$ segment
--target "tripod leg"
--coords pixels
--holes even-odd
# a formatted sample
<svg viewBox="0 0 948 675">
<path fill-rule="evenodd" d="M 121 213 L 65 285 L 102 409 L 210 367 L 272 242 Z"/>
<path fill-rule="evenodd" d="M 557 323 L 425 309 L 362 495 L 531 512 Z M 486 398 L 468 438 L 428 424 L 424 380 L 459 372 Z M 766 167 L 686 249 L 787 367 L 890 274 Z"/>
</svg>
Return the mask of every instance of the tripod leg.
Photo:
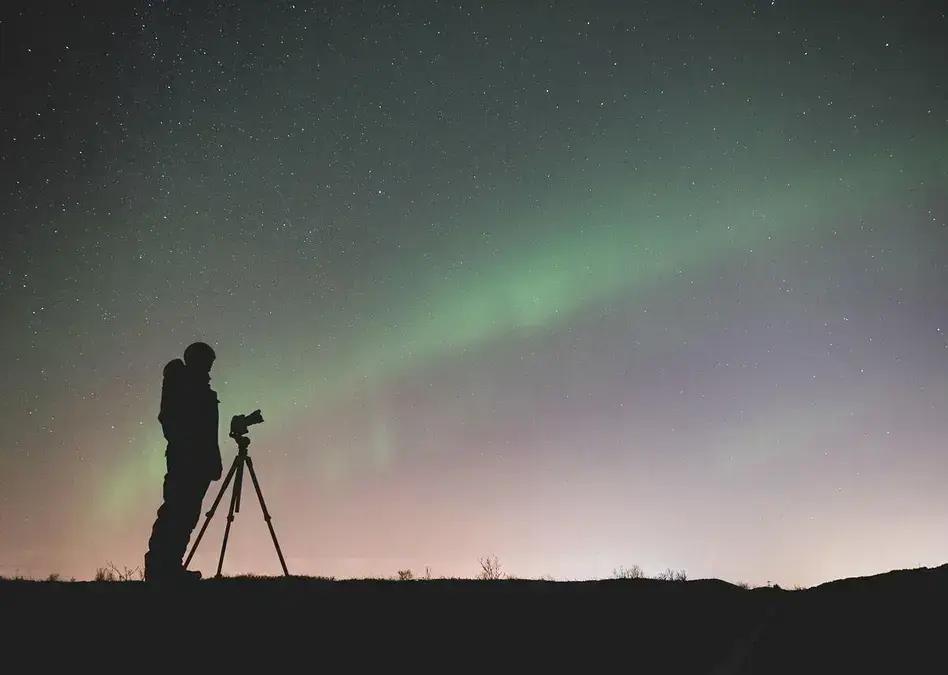
<svg viewBox="0 0 948 675">
<path fill-rule="evenodd" d="M 241 466 L 236 475 L 235 480 L 235 494 L 236 496 L 234 508 L 234 513 L 239 513 L 240 511 L 242 490 L 243 470 L 243 466 Z"/>
<path fill-rule="evenodd" d="M 290 576 L 279 544 L 271 521 L 271 517 L 267 509 L 261 489 L 253 467 L 252 461 L 248 454 L 246 461 L 262 510 L 264 518 L 266 522 L 274 545 L 279 558 L 282 569 L 285 576 Z"/>
<path fill-rule="evenodd" d="M 201 541 L 210 522 L 228 486 L 234 475 L 237 465 L 237 459 L 236 457 L 229 470 L 218 494 L 206 516 L 204 523 L 198 534 L 184 563 L 183 568 L 187 568 L 198 546 Z"/>
<path fill-rule="evenodd" d="M 242 481 L 243 463 L 241 456 L 239 455 L 235 458 L 236 474 L 227 519 L 219 560 L 216 576 L 220 577 L 230 530 L 234 517 L 235 506 L 239 497 L 239 492 Z"/>
</svg>

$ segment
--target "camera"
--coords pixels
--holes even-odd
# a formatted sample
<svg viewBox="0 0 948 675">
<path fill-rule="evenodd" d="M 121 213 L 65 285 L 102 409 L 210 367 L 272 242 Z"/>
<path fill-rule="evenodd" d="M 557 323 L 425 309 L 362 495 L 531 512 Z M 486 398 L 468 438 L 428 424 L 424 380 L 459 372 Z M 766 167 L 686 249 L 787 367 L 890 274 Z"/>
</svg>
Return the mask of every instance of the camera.
<svg viewBox="0 0 948 675">
<path fill-rule="evenodd" d="M 264 421 L 260 410 L 258 409 L 251 413 L 244 415 L 234 415 L 231 420 L 229 436 L 234 437 L 241 436 L 247 433 L 249 426 L 260 423 Z"/>
</svg>

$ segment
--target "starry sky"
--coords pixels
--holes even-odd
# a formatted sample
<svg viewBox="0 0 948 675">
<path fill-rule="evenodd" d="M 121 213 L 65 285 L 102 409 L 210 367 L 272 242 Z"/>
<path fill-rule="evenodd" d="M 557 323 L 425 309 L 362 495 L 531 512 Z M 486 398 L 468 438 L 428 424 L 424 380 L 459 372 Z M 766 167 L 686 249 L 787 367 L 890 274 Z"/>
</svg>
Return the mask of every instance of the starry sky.
<svg viewBox="0 0 948 675">
<path fill-rule="evenodd" d="M 948 561 L 948 60 L 948 26 L 941 2 L 456 2 L 153 2 L 4 4 L 0 24 L 3 94 L 0 104 L 0 354 L 0 574 L 88 578 L 103 564 L 140 565 L 160 496 L 165 450 L 157 417 L 163 365 L 199 338 L 213 344 L 225 466 L 235 453 L 225 428 L 231 415 L 262 408 L 266 422 L 251 429 L 253 457 L 291 572 L 341 577 L 392 576 L 400 568 L 440 576 L 474 576 L 481 556 L 495 555 L 512 576 L 569 579 L 605 578 L 621 565 L 786 586 Z M 280 570 L 255 502 L 248 498 L 235 524 L 225 571 L 273 574 Z M 224 519 L 217 516 L 194 566 L 213 573 Z"/>
</svg>

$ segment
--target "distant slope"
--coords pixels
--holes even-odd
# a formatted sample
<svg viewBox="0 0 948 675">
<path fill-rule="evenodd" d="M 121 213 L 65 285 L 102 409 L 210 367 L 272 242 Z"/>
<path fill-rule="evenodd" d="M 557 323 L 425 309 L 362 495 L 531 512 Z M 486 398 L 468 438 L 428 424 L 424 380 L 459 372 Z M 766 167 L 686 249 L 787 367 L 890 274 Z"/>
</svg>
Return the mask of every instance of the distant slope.
<svg viewBox="0 0 948 675">
<path fill-rule="evenodd" d="M 779 610 L 766 626 L 741 672 L 786 673 L 822 672 L 852 673 L 871 672 L 907 673 L 948 673 L 948 653 L 945 649 L 945 619 L 948 608 L 948 565 L 930 569 L 900 570 L 878 575 L 834 581 L 803 591 L 786 594 L 779 604 Z"/>
</svg>

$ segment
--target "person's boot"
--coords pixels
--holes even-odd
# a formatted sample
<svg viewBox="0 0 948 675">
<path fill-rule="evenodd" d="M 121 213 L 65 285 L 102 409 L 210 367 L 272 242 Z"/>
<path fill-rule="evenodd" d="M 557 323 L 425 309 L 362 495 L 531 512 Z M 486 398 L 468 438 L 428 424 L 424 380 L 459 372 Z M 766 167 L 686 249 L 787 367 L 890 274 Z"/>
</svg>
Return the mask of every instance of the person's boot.
<svg viewBox="0 0 948 675">
<path fill-rule="evenodd" d="M 173 570 L 166 567 L 160 567 L 156 565 L 151 565 L 145 568 L 144 578 L 145 582 L 156 583 L 171 581 L 175 577 Z"/>
<path fill-rule="evenodd" d="M 184 583 L 201 580 L 202 576 L 201 572 L 197 570 L 186 570 L 179 564 L 175 565 L 159 566 L 154 565 L 146 566 L 145 575 L 145 580 L 153 582 Z"/>
<path fill-rule="evenodd" d="M 189 570 L 182 568 L 181 572 L 184 578 L 191 581 L 200 581 L 202 578 L 202 573 L 198 570 Z"/>
<path fill-rule="evenodd" d="M 144 580 L 147 582 L 159 581 L 164 575 L 163 573 L 168 566 L 160 561 L 150 551 L 145 554 L 144 576 Z"/>
</svg>

